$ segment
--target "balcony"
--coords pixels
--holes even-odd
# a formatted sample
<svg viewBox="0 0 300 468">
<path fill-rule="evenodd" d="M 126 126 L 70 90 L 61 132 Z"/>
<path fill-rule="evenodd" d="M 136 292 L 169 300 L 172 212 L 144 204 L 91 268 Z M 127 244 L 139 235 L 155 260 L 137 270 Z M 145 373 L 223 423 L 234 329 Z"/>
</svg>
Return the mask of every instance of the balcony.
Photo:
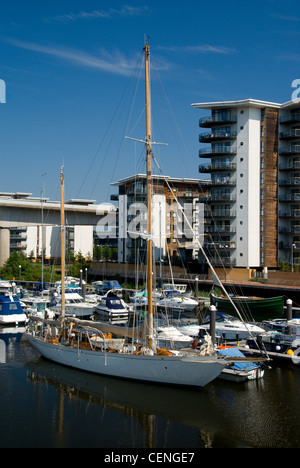
<svg viewBox="0 0 300 468">
<path fill-rule="evenodd" d="M 229 131 L 215 129 L 214 131 L 207 133 L 203 133 L 199 135 L 199 142 L 205 143 L 208 142 L 218 140 L 228 140 L 235 139 L 236 137 L 236 132 L 227 132 Z"/>
<path fill-rule="evenodd" d="M 199 157 L 201 158 L 210 157 L 214 155 L 226 155 L 230 154 L 231 155 L 235 155 L 237 151 L 235 146 L 230 146 L 223 145 L 219 146 L 214 146 L 210 148 L 201 148 L 199 151 Z"/>
<path fill-rule="evenodd" d="M 236 164 L 234 163 L 230 163 L 226 162 L 222 163 L 218 162 L 219 163 L 213 163 L 212 161 L 212 164 L 205 164 L 199 165 L 199 173 L 209 173 L 215 171 L 235 171 L 236 169 Z"/>
<path fill-rule="evenodd" d="M 300 137 L 300 129 L 291 129 L 291 130 L 286 132 L 282 132 L 279 134 L 279 138 L 282 139 L 292 139 Z"/>
<path fill-rule="evenodd" d="M 289 155 L 300 154 L 300 144 L 299 144 L 288 147 L 284 147 L 279 149 L 279 154 L 282 155 Z"/>
<path fill-rule="evenodd" d="M 289 227 L 284 226 L 280 226 L 279 229 L 279 233 L 282 234 L 289 234 L 300 235 L 300 225 L 293 225 Z"/>
<path fill-rule="evenodd" d="M 206 128 L 208 128 L 217 125 L 229 124 L 233 124 L 237 122 L 237 117 L 232 115 L 231 116 L 231 112 L 226 112 L 228 113 L 223 113 L 219 115 L 207 116 L 200 119 L 199 120 L 199 127 Z"/>
<path fill-rule="evenodd" d="M 228 209 L 216 209 L 218 210 L 211 211 L 211 213 L 207 215 L 208 217 L 219 218 L 235 218 L 236 216 L 236 212 L 232 210 Z"/>
<path fill-rule="evenodd" d="M 280 249 L 289 250 L 289 251 L 293 248 L 295 250 L 300 250 L 300 242 L 286 243 L 281 242 L 279 243 L 279 247 Z"/>
<path fill-rule="evenodd" d="M 293 209 L 295 210 L 287 211 L 280 211 L 279 213 L 279 217 L 282 218 L 300 218 L 300 209 Z"/>
<path fill-rule="evenodd" d="M 283 171 L 287 171 L 300 170 L 300 161 L 293 161 L 289 164 L 279 164 L 279 170 Z"/>
<path fill-rule="evenodd" d="M 207 234 L 216 234 L 214 233 L 223 234 L 234 234 L 236 231 L 236 227 L 234 226 L 222 226 L 216 225 L 214 226 L 206 226 L 204 229 L 204 233 Z"/>
<path fill-rule="evenodd" d="M 281 116 L 279 120 L 280 123 L 287 124 L 295 123 L 300 122 L 300 112 L 294 112 L 287 115 Z"/>
<path fill-rule="evenodd" d="M 215 193 L 211 194 L 208 200 L 210 202 L 217 202 L 219 203 L 224 202 L 228 203 L 229 202 L 235 202 L 236 200 L 236 196 L 232 194 L 228 193 L 221 192 L 219 193 Z"/>
<path fill-rule="evenodd" d="M 298 177 L 294 177 L 296 178 L 293 178 L 285 180 L 279 180 L 279 186 L 299 186 L 300 184 L 300 178 Z"/>
<path fill-rule="evenodd" d="M 236 244 L 234 241 L 231 241 L 227 242 L 213 242 L 205 243 L 203 244 L 203 248 L 209 250 L 221 250 L 228 249 L 232 250 L 236 248 Z"/>
<path fill-rule="evenodd" d="M 213 177 L 211 181 L 211 186 L 235 186 L 236 184 L 236 180 L 229 177 Z"/>
<path fill-rule="evenodd" d="M 282 202 L 292 202 L 296 201 L 298 204 L 300 201 L 300 193 L 287 193 L 285 194 L 279 195 L 279 201 Z"/>
</svg>

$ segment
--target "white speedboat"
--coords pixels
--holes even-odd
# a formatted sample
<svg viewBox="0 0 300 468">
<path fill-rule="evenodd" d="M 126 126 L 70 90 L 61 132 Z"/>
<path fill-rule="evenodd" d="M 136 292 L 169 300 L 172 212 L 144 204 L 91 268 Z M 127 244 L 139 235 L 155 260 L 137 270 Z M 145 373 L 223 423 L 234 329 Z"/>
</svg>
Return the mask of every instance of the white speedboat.
<svg viewBox="0 0 300 468">
<path fill-rule="evenodd" d="M 27 316 L 23 310 L 19 298 L 8 291 L 6 292 L 2 291 L 4 292 L 0 292 L 0 325 L 12 325 L 10 324 L 18 325 L 21 323 L 27 323 L 28 319 Z"/>
<path fill-rule="evenodd" d="M 247 339 L 251 337 L 255 337 L 263 333 L 264 333 L 264 329 L 260 327 L 253 324 L 244 322 L 226 313 L 221 312 L 217 311 L 216 314 L 215 328 L 217 337 L 221 340 L 228 340 L 237 341 Z M 200 329 L 209 330 L 210 328 L 210 314 L 207 314 L 202 321 Z"/>
<path fill-rule="evenodd" d="M 94 314 L 95 310 L 95 303 L 88 302 L 84 300 L 82 296 L 76 292 L 70 293 L 65 293 L 65 315 L 71 317 L 73 316 L 79 318 L 89 318 Z M 60 296 L 56 295 L 51 301 L 49 307 L 51 311 L 58 315 L 60 314 L 61 308 L 61 300 Z"/>
<path fill-rule="evenodd" d="M 157 299 L 155 303 L 158 307 L 163 308 L 176 309 L 180 309 L 186 312 L 190 312 L 194 310 L 198 304 L 197 301 L 189 297 L 187 297 L 175 290 L 168 290 L 163 293 L 159 299 Z"/>
<path fill-rule="evenodd" d="M 41 318 L 54 318 L 55 314 L 49 307 L 49 305 L 50 301 L 47 299 L 40 296 L 27 296 L 22 298 L 21 304 L 24 311 L 27 315 L 27 316 L 31 314 Z"/>
<path fill-rule="evenodd" d="M 95 313 L 102 321 L 109 322 L 113 324 L 127 324 L 129 317 L 129 306 L 121 299 L 111 292 L 108 292 L 107 294 L 101 297 L 100 301 L 97 305 L 95 309 Z"/>
<path fill-rule="evenodd" d="M 166 347 L 170 349 L 174 349 L 191 348 L 193 340 L 194 339 L 187 334 L 182 333 L 176 325 L 169 324 L 167 320 L 163 319 L 156 319 L 154 322 L 154 327 L 155 339 L 158 346 L 162 347 Z"/>
<path fill-rule="evenodd" d="M 295 318 L 290 320 L 285 320 L 281 325 L 281 331 L 279 331 L 274 328 L 273 330 L 265 331 L 261 334 L 256 342 L 252 339 L 247 339 L 247 345 L 252 349 L 257 349 L 258 344 L 261 350 L 266 350 L 274 358 L 285 359 L 290 358 L 293 363 L 300 366 L 300 319 Z M 279 322 L 274 326 L 279 326 Z"/>
</svg>

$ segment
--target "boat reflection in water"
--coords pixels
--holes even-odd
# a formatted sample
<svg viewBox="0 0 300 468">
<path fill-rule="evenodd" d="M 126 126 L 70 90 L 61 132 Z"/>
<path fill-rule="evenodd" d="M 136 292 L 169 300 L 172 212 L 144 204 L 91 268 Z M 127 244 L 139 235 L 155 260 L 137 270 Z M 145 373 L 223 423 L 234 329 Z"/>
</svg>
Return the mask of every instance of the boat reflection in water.
<svg viewBox="0 0 300 468">
<path fill-rule="evenodd" d="M 103 376 L 99 376 L 65 367 L 42 358 L 30 345 L 25 338 L 20 339 L 19 328 L 16 333 L 0 337 L 6 340 L 6 362 L 0 365 L 0 384 L 1 388 L 0 411 L 0 448 L 52 448 L 56 447 L 77 448 L 123 448 L 127 451 L 142 448 L 191 448 L 196 453 L 198 448 L 239 448 L 243 447 L 260 448 L 299 448 L 300 406 L 299 392 L 300 384 L 300 369 L 296 366 L 272 364 L 272 369 L 267 369 L 263 379 L 249 381 L 242 385 L 217 379 L 201 389 L 189 389 L 126 381 Z"/>
<path fill-rule="evenodd" d="M 162 447 L 162 440 L 165 447 L 178 447 L 178 434 L 180 433 L 181 446 L 210 447 L 220 428 L 226 427 L 226 422 L 222 411 L 213 403 L 213 395 L 203 391 L 190 389 L 167 387 L 105 377 L 101 377 L 62 366 L 43 359 L 27 362 L 27 380 L 31 381 L 36 386 L 52 394 L 51 387 L 55 389 L 59 398 L 55 397 L 55 405 L 51 411 L 57 415 L 55 423 L 57 432 L 56 441 L 62 446 L 70 447 L 74 442 L 68 441 L 68 432 L 71 426 L 76 427 L 76 420 L 80 421 L 78 413 L 84 410 L 85 430 L 76 428 L 86 438 L 90 432 L 94 434 L 90 440 L 90 446 L 107 447 L 142 447 L 147 448 Z M 43 404 L 40 398 L 37 404 Z M 99 431 L 94 429 L 99 425 Z M 81 441 L 85 447 L 86 441 Z M 70 412 L 70 405 L 74 409 Z M 88 411 L 92 409 L 93 415 Z M 174 437 L 177 442 L 172 441 Z"/>
</svg>

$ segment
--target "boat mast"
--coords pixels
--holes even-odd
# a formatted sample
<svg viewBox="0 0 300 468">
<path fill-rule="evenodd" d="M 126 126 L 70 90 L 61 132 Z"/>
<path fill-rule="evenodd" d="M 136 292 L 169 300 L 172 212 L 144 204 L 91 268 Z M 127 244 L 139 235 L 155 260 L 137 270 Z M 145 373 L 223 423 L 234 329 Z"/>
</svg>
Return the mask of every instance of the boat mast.
<svg viewBox="0 0 300 468">
<path fill-rule="evenodd" d="M 149 62 L 150 54 L 150 49 L 146 41 L 144 50 L 145 52 L 145 88 L 146 110 L 146 158 L 147 180 L 147 205 L 148 225 L 147 258 L 148 294 L 148 321 L 149 331 L 148 344 L 150 349 L 152 347 L 153 331 L 153 296 L 152 298 L 153 282 L 152 237 L 152 214 L 151 210 L 152 194 L 152 185 L 151 162 L 152 155 L 151 152 L 151 112 L 150 89 L 150 80 L 149 76 L 150 68 Z"/>
<path fill-rule="evenodd" d="M 63 323 L 65 316 L 65 233 L 64 210 L 64 181 L 63 168 L 61 168 L 60 180 L 61 182 L 61 323 Z"/>
</svg>

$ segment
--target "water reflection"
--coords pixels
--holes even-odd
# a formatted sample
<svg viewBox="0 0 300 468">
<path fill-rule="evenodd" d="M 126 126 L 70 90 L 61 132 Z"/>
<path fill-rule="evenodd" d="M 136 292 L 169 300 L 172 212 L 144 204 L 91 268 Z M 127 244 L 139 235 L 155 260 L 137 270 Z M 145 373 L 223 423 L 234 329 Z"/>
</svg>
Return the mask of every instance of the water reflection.
<svg viewBox="0 0 300 468">
<path fill-rule="evenodd" d="M 130 431 L 127 424 L 121 423 L 128 429 L 120 437 L 119 441 L 113 440 L 106 440 L 108 446 L 117 446 L 113 444 L 135 447 L 142 441 L 142 446 L 150 448 L 155 447 L 172 446 L 173 430 L 172 423 L 178 426 L 181 432 L 187 427 L 197 431 L 197 438 L 200 446 L 210 446 L 219 428 L 225 423 L 222 413 L 217 410 L 209 394 L 199 391 L 179 389 L 126 381 L 93 375 L 66 368 L 41 359 L 37 361 L 27 363 L 27 378 L 36 385 L 54 386 L 59 396 L 59 417 L 57 423 L 57 431 L 62 435 L 66 432 L 64 424 L 66 408 L 72 400 L 78 404 L 77 410 L 84 401 L 86 413 L 93 405 L 93 411 L 97 411 L 99 416 L 99 426 L 103 432 L 103 423 L 108 432 L 113 425 L 118 433 L 117 426 L 120 416 L 130 422 Z M 189 442 L 184 433 L 180 439 L 183 446 L 188 446 Z"/>
<path fill-rule="evenodd" d="M 55 447 L 158 448 L 251 447 L 298 447 L 300 430 L 300 367 L 272 364 L 272 369 L 267 370 L 263 379 L 242 384 L 238 384 L 216 380 L 201 390 L 183 389 L 133 382 L 98 376 L 64 367 L 42 359 L 23 337 L 20 330 L 0 330 L 0 340 L 5 343 L 5 363 L 0 364 L 0 385 L 2 397 L 0 401 L 0 447 Z"/>
</svg>

